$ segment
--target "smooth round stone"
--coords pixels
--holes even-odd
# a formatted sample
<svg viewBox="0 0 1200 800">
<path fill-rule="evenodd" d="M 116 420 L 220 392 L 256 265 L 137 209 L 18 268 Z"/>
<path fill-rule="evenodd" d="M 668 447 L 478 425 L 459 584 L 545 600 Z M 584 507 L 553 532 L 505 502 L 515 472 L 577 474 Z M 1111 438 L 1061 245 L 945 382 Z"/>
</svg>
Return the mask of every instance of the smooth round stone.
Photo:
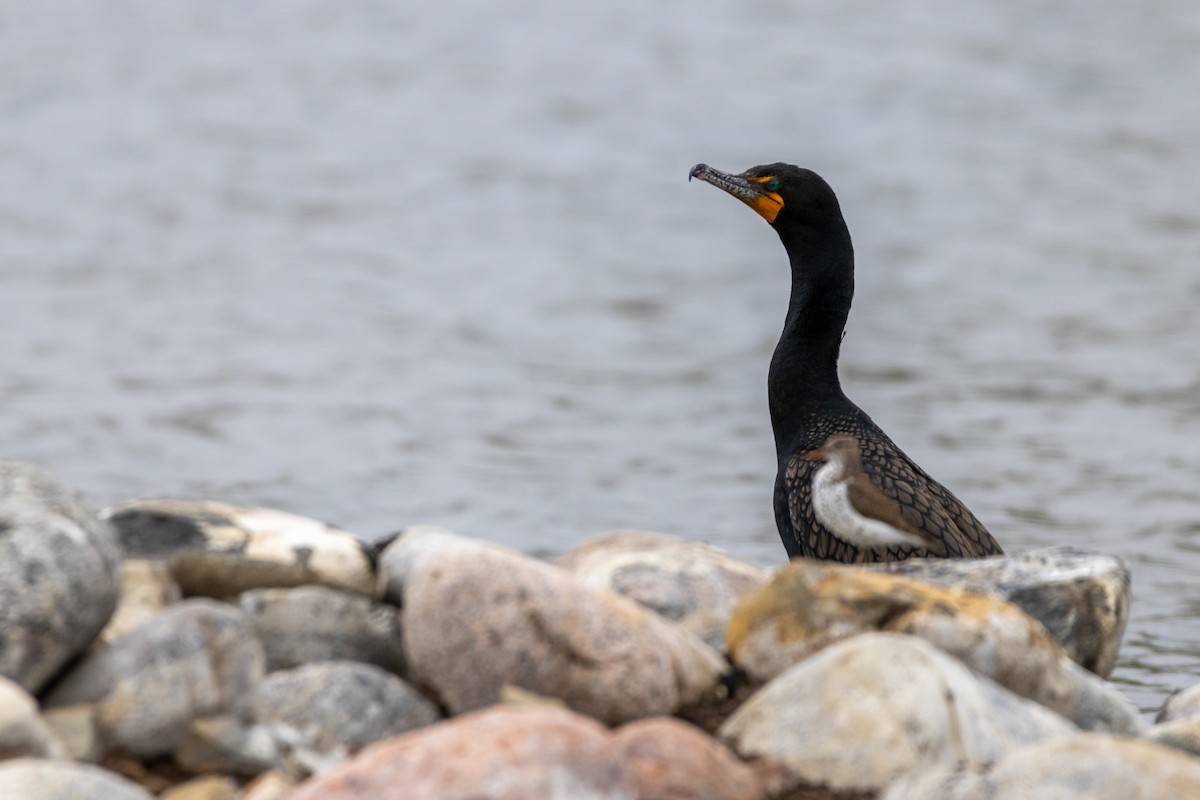
<svg viewBox="0 0 1200 800">
<path fill-rule="evenodd" d="M 442 552 L 485 549 L 512 552 L 507 548 L 482 540 L 461 536 L 438 526 L 415 524 L 375 544 L 378 575 L 377 595 L 385 601 L 396 606 L 403 606 L 405 588 L 407 584 L 429 558 Z"/>
<path fill-rule="evenodd" d="M 247 508 L 218 502 L 169 499 L 149 499 L 129 502 L 106 510 L 104 514 L 117 530 L 126 556 L 169 562 L 173 577 L 188 596 L 230 597 L 250 589 L 319 584 L 367 595 L 375 594 L 376 575 L 367 546 L 353 534 L 309 518 L 271 509 Z"/>
<path fill-rule="evenodd" d="M 104 748 L 143 757 L 166 755 L 182 740 L 194 719 L 224 713 L 247 713 L 252 694 L 263 674 L 265 657 L 248 618 L 240 610 L 211 600 L 192 599 L 168 608 L 100 651 L 88 656 L 62 679 L 44 700 L 48 707 L 94 704 L 97 732 Z"/>
<path fill-rule="evenodd" d="M 376 665 L 402 676 L 408 675 L 403 646 L 402 612 L 393 606 L 373 601 L 367 597 L 321 586 L 309 586 L 292 589 L 262 589 L 245 592 L 239 597 L 239 606 L 247 614 L 265 650 L 268 671 L 287 669 L 318 661 L 352 660 Z"/>
<path fill-rule="evenodd" d="M 277 739 L 305 766 L 336 762 L 374 742 L 434 723 L 441 718 L 434 705 L 393 674 L 374 666 L 344 661 L 313 664 L 273 673 L 265 678 L 254 696 L 254 714 L 256 722 L 273 730 Z"/>
<path fill-rule="evenodd" d="M 611 724 L 673 712 L 712 693 L 725 667 L 724 659 L 698 639 L 632 601 L 608 591 L 585 586 L 564 570 L 501 548 L 448 548 L 427 555 L 404 585 L 405 645 L 408 663 L 417 681 L 437 692 L 444 705 L 455 714 L 497 703 L 506 684 L 562 700 L 570 707 Z"/>
<path fill-rule="evenodd" d="M 0 762 L 0 798 L 15 800 L 155 800 L 152 796 L 136 784 L 98 767 L 64 761 L 20 758 Z"/>
<path fill-rule="evenodd" d="M 0 673 L 29 691 L 37 694 L 68 662 L 87 648 L 101 631 L 116 607 L 120 584 L 120 554 L 113 531 L 75 493 L 36 468 L 20 462 L 0 461 Z"/>
<path fill-rule="evenodd" d="M 65 746 L 46 724 L 40 715 L 37 703 L 23 688 L 8 679 L 0 678 L 0 758 L 12 758 L 20 756 L 51 758 L 64 758 L 67 754 Z"/>
</svg>

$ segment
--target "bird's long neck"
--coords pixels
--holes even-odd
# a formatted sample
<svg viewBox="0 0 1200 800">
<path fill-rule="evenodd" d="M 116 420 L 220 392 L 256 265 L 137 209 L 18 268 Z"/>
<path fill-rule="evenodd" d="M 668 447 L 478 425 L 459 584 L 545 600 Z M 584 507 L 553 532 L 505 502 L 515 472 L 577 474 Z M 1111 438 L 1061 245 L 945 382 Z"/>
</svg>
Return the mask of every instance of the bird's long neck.
<svg viewBox="0 0 1200 800">
<path fill-rule="evenodd" d="M 789 256 L 792 276 L 791 294 L 783 331 L 772 358 L 768 378 L 770 409 L 777 445 L 782 448 L 793 442 L 812 413 L 829 404 L 848 403 L 841 389 L 837 369 L 841 340 L 850 309 L 853 293 L 853 251 L 849 233 L 838 212 L 836 218 L 796 224 L 777 230 Z"/>
</svg>

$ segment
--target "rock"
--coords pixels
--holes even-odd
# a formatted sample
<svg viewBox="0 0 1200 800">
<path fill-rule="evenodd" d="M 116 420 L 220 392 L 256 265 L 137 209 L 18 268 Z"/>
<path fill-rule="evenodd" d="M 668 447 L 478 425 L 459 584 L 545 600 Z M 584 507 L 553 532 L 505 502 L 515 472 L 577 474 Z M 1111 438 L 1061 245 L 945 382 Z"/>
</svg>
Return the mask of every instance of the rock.
<svg viewBox="0 0 1200 800">
<path fill-rule="evenodd" d="M 1028 743 L 1073 732 L 1075 728 L 1056 715 L 973 674 L 959 662 L 917 637 L 872 632 L 833 644 L 781 674 L 746 701 L 720 729 L 719 738 L 744 759 L 762 759 L 785 768 L 789 787 L 820 787 L 840 791 L 876 792 L 906 772 L 956 764 L 987 764 Z"/>
<path fill-rule="evenodd" d="M 1039 621 L 1074 661 L 1102 677 L 1107 677 L 1114 668 L 1129 614 L 1131 586 L 1129 569 L 1120 558 L 1075 547 L 1050 547 L 999 558 L 979 559 L 917 559 L 869 567 L 923 582 L 1009 600 Z"/>
<path fill-rule="evenodd" d="M 460 536 L 440 527 L 428 525 L 417 525 L 405 529 L 394 535 L 376 543 L 378 577 L 377 594 L 384 602 L 403 607 L 404 588 L 407 582 L 420 568 L 427 558 L 435 554 L 450 550 L 466 550 L 489 549 L 504 552 L 512 552 L 507 549 L 486 541 Z"/>
<path fill-rule="evenodd" d="M 612 734 L 594 720 L 563 709 L 527 707 L 494 707 L 446 721 L 373 745 L 348 762 L 302 785 L 288 800 L 349 800 L 367 797 L 382 800 L 435 797 L 444 800 L 648 800 L 758 800 L 765 796 L 753 772 L 710 738 L 676 719 L 636 721 Z"/>
<path fill-rule="evenodd" d="M 453 714 L 496 703 L 506 683 L 564 701 L 571 707 L 610 724 L 670 713 L 713 692 L 725 665 L 722 658 L 699 640 L 632 601 L 607 591 L 579 585 L 574 577 L 561 569 L 500 548 L 450 548 L 428 554 L 404 584 L 405 648 L 409 666 L 419 683 L 434 690 Z M 403 537 L 390 547 L 403 546 Z"/>
<path fill-rule="evenodd" d="M 172 577 L 166 565 L 141 559 L 132 559 L 121 563 L 121 589 L 116 609 L 94 644 L 93 649 L 104 645 L 136 628 L 158 612 L 182 599 L 181 590 Z"/>
<path fill-rule="evenodd" d="M 0 798 L 39 800 L 131 800 L 153 800 L 153 797 L 135 784 L 98 767 L 55 760 L 20 758 L 0 763 Z"/>
<path fill-rule="evenodd" d="M 618 531 L 590 540 L 561 557 L 558 566 L 581 577 L 587 585 L 609 589 L 636 601 L 684 627 L 718 650 L 724 650 L 724 630 L 734 603 L 742 595 L 765 584 L 769 576 L 766 570 L 739 560 L 713 546 L 663 534 L 635 531 Z"/>
<path fill-rule="evenodd" d="M 25 756 L 39 758 L 66 758 L 67 749 L 39 715 L 37 703 L 28 693 L 13 681 L 0 677 L 0 760 Z"/>
<path fill-rule="evenodd" d="M 462 716 L 373 745 L 349 761 L 301 785 L 288 800 L 408 800 L 412 798 L 438 798 L 442 800 L 606 800 L 635 800 L 633 777 L 612 760 L 607 729 L 594 720 L 563 710 L 529 707 L 498 707 Z"/>
<path fill-rule="evenodd" d="M 239 800 L 240 794 L 237 785 L 230 778 L 215 776 L 206 776 L 197 778 L 171 788 L 159 795 L 160 800 Z"/>
<path fill-rule="evenodd" d="M 798 558 L 778 571 L 769 585 L 744 597 L 730 620 L 727 649 L 732 660 L 755 680 L 764 681 L 830 643 L 864 632 L 878 630 L 910 634 L 924 639 L 1012 691 L 1070 717 L 1079 699 L 1063 652 L 1038 623 L 1005 601 L 933 586 L 886 574 Z"/>
<path fill-rule="evenodd" d="M 1200 718 L 1200 683 L 1187 688 L 1173 692 L 1167 699 L 1154 720 L 1159 723 L 1184 718 Z"/>
<path fill-rule="evenodd" d="M 373 596 L 376 582 L 372 561 L 364 544 L 352 534 L 308 518 L 269 509 L 245 508 L 217 502 L 162 499 L 132 501 L 106 510 L 103 514 L 116 528 L 127 557 L 169 562 L 171 573 L 187 596 L 229 597 L 251 589 L 288 587 L 317 584 Z"/>
<path fill-rule="evenodd" d="M 239 605 L 249 617 L 266 653 L 268 671 L 287 669 L 316 661 L 351 660 L 373 664 L 402 676 L 409 675 L 404 653 L 400 611 L 392 606 L 375 602 L 366 597 L 324 587 L 311 586 L 292 589 L 265 589 L 249 591 L 240 596 Z"/>
<path fill-rule="evenodd" d="M 1149 741 L 1179 750 L 1194 756 L 1200 756 L 1200 718 L 1189 717 L 1175 719 L 1159 723 L 1150 728 L 1145 734 L 1145 738 Z"/>
<path fill-rule="evenodd" d="M 677 798 L 681 800 L 751 800 L 765 796 L 764 788 L 753 770 L 738 760 L 728 749 L 690 725 L 672 718 L 653 718 L 630 723 L 615 731 L 611 745 L 616 761 L 632 775 L 636 798 Z"/>
<path fill-rule="evenodd" d="M 120 580 L 120 556 L 112 529 L 92 512 L 77 494 L 30 465 L 0 460 L 0 676 L 8 677 L 30 693 L 38 693 L 63 666 L 89 646 L 104 626 L 116 606 Z"/>
<path fill-rule="evenodd" d="M 272 771 L 259 776 L 244 787 L 242 800 L 288 800 L 297 783 L 290 777 L 282 772 Z"/>
<path fill-rule="evenodd" d="M 1068 660 L 1065 665 L 1073 683 L 1074 703 L 1067 716 L 1076 725 L 1086 731 L 1107 732 L 1134 737 L 1144 734 L 1148 726 L 1139 709 L 1113 685 L 1080 665 Z"/>
<path fill-rule="evenodd" d="M 64 677 L 44 700 L 49 708 L 91 703 L 96 704 L 96 729 L 104 748 L 146 758 L 169 753 L 182 739 L 194 719 L 224 712 L 241 713 L 248 711 L 251 695 L 263 673 L 264 655 L 247 617 L 237 609 L 209 600 L 187 600 L 161 612 L 131 632 L 113 641 L 108 648 L 88 656 Z"/>
<path fill-rule="evenodd" d="M 1081 734 L 1040 743 L 1011 752 L 987 771 L 913 773 L 896 782 L 880 795 L 880 800 L 1028 800 L 1175 800 L 1200 796 L 1200 761 L 1156 744 L 1102 734 Z"/>
<path fill-rule="evenodd" d="M 193 720 L 187 731 L 173 751 L 174 762 L 191 774 L 214 773 L 250 777 L 281 767 L 283 757 L 275 737 L 267 727 L 253 724 L 252 720 L 230 714 L 220 714 Z"/>
<path fill-rule="evenodd" d="M 42 717 L 47 726 L 64 745 L 67 758 L 77 761 L 98 762 L 105 755 L 96 728 L 96 704 L 80 704 L 43 710 Z"/>
<path fill-rule="evenodd" d="M 269 675 L 261 684 L 255 696 L 254 711 L 256 721 L 271 730 L 282 752 L 289 753 L 293 774 L 312 774 L 340 761 L 371 743 L 434 723 L 441 717 L 435 706 L 393 674 L 374 666 L 343 661 L 312 664 Z"/>
</svg>

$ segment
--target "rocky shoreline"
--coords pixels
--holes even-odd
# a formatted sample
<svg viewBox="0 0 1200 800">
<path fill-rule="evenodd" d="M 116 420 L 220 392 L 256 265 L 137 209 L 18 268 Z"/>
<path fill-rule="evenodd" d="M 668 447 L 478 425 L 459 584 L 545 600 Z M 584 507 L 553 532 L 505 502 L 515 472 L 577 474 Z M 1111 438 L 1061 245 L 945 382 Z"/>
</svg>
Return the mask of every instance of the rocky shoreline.
<svg viewBox="0 0 1200 800">
<path fill-rule="evenodd" d="M 0 461 L 0 797 L 206 800 L 338 800 L 342 798 L 729 800 L 800 798 L 1174 798 L 1200 795 L 1200 686 L 1173 695 L 1151 726 L 1109 682 L 1129 612 L 1130 574 L 1119 558 L 1060 547 L 982 561 L 929 561 L 864 568 L 798 560 L 772 573 L 705 545 L 659 534 L 624 532 L 599 537 L 548 563 L 488 542 L 429 527 L 413 527 L 375 545 L 321 523 L 281 512 L 183 500 L 138 500 L 97 514 L 73 491 L 28 465 Z"/>
</svg>

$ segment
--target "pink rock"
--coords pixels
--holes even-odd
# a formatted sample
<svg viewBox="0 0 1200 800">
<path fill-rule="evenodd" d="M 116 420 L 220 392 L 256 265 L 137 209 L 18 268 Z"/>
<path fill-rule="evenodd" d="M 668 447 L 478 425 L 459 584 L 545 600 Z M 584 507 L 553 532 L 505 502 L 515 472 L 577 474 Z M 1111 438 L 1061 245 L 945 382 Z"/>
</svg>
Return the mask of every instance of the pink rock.
<svg viewBox="0 0 1200 800">
<path fill-rule="evenodd" d="M 762 796 L 762 788 L 756 774 L 722 745 L 693 726 L 673 718 L 654 718 L 630 723 L 615 732 L 612 743 L 615 757 L 633 775 L 638 798 L 670 798 L 674 800 L 748 800 Z"/>
</svg>

